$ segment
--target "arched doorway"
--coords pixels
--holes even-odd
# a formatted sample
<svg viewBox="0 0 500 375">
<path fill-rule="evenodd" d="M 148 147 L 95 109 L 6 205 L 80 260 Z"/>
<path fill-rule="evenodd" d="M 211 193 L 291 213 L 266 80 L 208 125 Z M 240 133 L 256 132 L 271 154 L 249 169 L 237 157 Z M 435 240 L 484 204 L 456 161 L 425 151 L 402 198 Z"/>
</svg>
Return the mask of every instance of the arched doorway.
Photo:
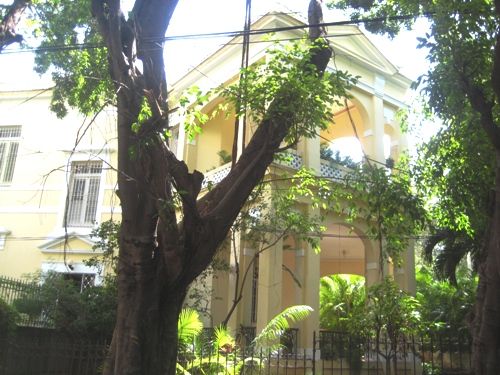
<svg viewBox="0 0 500 375">
<path fill-rule="evenodd" d="M 365 276 L 365 244 L 358 231 L 353 227 L 346 224 L 336 223 L 329 223 L 323 237 L 320 242 L 321 254 L 320 275 L 321 277 L 334 274 L 351 274 Z"/>
</svg>

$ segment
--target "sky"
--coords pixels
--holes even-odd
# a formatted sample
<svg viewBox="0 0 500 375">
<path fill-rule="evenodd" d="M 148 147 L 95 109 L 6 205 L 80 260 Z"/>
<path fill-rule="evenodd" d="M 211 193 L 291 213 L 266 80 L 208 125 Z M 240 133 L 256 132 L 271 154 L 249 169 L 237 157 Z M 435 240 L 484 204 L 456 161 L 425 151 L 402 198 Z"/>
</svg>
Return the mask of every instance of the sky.
<svg viewBox="0 0 500 375">
<path fill-rule="evenodd" d="M 167 35 L 176 35 L 238 30 L 243 29 L 245 0 L 181 0 L 175 12 Z M 404 32 L 394 40 L 381 36 L 369 35 L 373 43 L 397 66 L 401 68 L 401 72 L 410 78 L 415 79 L 424 72 L 428 65 L 425 60 L 425 52 L 416 49 L 417 42 L 415 37 L 426 32 L 425 22 L 418 22 L 416 32 Z M 173 41 L 167 42 L 166 49 L 167 62 L 171 61 L 172 72 L 168 72 L 170 79 L 177 77 L 188 68 L 195 66 L 204 57 L 222 45 L 228 39 L 205 39 L 207 40 L 183 41 Z M 288 12 L 293 16 L 307 17 L 307 11 L 309 0 L 252 0 L 252 22 L 270 11 L 276 10 Z M 325 9 L 325 22 L 347 20 L 346 16 L 337 11 L 330 11 Z M 180 55 L 195 56 L 180 64 L 174 62 Z"/>
<path fill-rule="evenodd" d="M 181 0 L 175 12 L 168 31 L 167 36 L 240 30 L 243 29 L 245 0 Z M 171 84 L 221 46 L 229 39 L 225 38 L 206 38 L 204 39 L 168 41 L 165 46 L 168 78 Z M 425 32 L 425 26 L 420 23 L 417 32 L 405 32 L 392 41 L 380 36 L 368 36 L 375 44 L 396 66 L 400 67 L 402 73 L 413 79 L 417 77 L 424 72 L 427 66 L 424 53 L 416 48 L 416 35 Z M 32 83 L 40 82 L 40 77 L 32 71 L 33 60 L 31 53 L 6 53 L 0 56 L 0 64 L 4 68 L 0 70 L 0 83 L 4 83 L 24 81 Z M 292 15 L 306 17 L 309 0 L 252 0 L 252 20 L 254 21 L 269 11 L 278 10 L 288 12 Z M 348 19 L 338 11 L 325 11 L 325 22 L 336 21 Z M 124 7 L 131 7 L 132 1 L 124 1 Z M 17 45 L 10 49 L 18 50 Z"/>
<path fill-rule="evenodd" d="M 245 0 L 180 0 L 169 27 L 167 36 L 243 30 Z M 418 23 L 415 31 L 402 33 L 392 41 L 383 36 L 367 35 L 372 41 L 393 64 L 399 68 L 401 73 L 413 79 L 426 72 L 428 65 L 425 59 L 425 51 L 416 49 L 417 41 L 417 36 L 424 34 L 427 29 L 427 24 L 423 21 Z M 172 84 L 188 71 L 197 66 L 200 62 L 227 42 L 229 38 L 204 38 L 200 39 L 167 41 L 165 47 L 165 53 L 168 83 Z M 0 87 L 15 85 L 22 88 L 47 87 L 50 83 L 50 76 L 41 77 L 32 71 L 33 57 L 31 53 L 5 53 L 0 55 Z M 252 21 L 271 11 L 283 11 L 298 17 L 306 18 L 309 0 L 252 0 Z M 346 20 L 346 16 L 338 11 L 329 11 L 325 9 L 324 18 L 326 22 Z M 132 6 L 133 0 L 124 0 L 123 4 L 125 9 Z M 10 49 L 18 50 L 17 45 Z"/>
</svg>

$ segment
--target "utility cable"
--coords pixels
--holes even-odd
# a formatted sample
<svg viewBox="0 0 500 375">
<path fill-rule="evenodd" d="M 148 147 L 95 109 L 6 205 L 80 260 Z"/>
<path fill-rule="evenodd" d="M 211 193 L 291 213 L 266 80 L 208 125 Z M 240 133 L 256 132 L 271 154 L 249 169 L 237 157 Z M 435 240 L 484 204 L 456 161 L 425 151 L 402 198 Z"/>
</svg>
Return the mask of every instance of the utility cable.
<svg viewBox="0 0 500 375">
<path fill-rule="evenodd" d="M 189 34 L 183 34 L 170 36 L 150 38 L 143 38 L 142 41 L 163 42 L 178 40 L 201 39 L 211 38 L 232 37 L 258 35 L 281 32 L 304 29 L 311 27 L 328 27 L 354 25 L 369 23 L 376 23 L 399 20 L 401 21 L 413 19 L 419 17 L 431 17 L 435 13 L 422 13 L 424 14 L 394 16 L 367 18 L 361 18 L 353 20 L 347 20 L 331 22 L 324 22 L 319 24 L 311 25 L 303 23 L 299 25 L 260 29 L 244 31 L 227 31 L 207 33 Z M 81 43 L 79 44 L 70 44 L 49 46 L 29 48 L 4 50 L 0 55 L 4 55 L 17 53 L 38 52 L 48 52 L 72 50 L 78 50 L 102 48 L 106 46 L 101 43 Z"/>
</svg>

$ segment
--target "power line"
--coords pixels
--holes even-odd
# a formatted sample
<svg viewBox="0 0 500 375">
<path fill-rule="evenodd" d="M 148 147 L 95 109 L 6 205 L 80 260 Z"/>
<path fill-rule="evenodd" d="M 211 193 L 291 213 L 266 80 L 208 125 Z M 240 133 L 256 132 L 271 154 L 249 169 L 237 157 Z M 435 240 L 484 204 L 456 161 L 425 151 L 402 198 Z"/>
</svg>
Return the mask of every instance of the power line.
<svg viewBox="0 0 500 375">
<path fill-rule="evenodd" d="M 233 37 L 259 35 L 296 30 L 306 29 L 310 27 L 330 27 L 352 25 L 356 25 L 368 23 L 377 23 L 391 21 L 400 21 L 413 19 L 420 16 L 429 17 L 435 13 L 422 13 L 424 14 L 380 17 L 368 18 L 362 18 L 351 20 L 347 20 L 331 22 L 325 22 L 317 24 L 307 24 L 250 30 L 227 31 L 207 33 L 185 34 L 161 37 L 143 38 L 141 42 L 159 43 L 181 40 Z M 103 48 L 106 46 L 102 43 L 97 44 L 83 43 L 77 44 L 69 44 L 7 50 L 2 52 L 3 55 L 18 53 L 39 52 L 52 52 L 91 49 Z"/>
<path fill-rule="evenodd" d="M 364 234 L 357 235 L 355 234 L 352 235 L 348 234 L 340 234 L 324 232 L 325 233 L 307 233 L 312 237 L 334 238 L 357 239 L 355 238 L 364 239 L 372 239 L 375 237 Z M 7 241 L 50 241 L 58 239 L 64 240 L 64 235 L 56 237 L 50 236 L 12 236 L 8 235 L 6 238 Z M 402 238 L 419 240 L 439 237 L 439 235 L 427 234 L 428 235 L 421 234 L 423 235 L 410 235 L 404 236 Z M 338 224 L 347 227 L 350 225 L 348 223 L 344 224 Z"/>
</svg>

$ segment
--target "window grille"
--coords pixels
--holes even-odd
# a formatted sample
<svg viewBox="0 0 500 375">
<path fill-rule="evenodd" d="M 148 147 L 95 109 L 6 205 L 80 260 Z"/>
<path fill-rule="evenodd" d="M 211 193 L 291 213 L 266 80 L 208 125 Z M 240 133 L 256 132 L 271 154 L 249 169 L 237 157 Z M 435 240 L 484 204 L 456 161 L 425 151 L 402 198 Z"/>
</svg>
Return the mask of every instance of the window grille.
<svg viewBox="0 0 500 375">
<path fill-rule="evenodd" d="M 63 273 L 64 278 L 67 280 L 71 281 L 75 288 L 76 288 L 81 292 L 86 289 L 95 286 L 95 282 L 96 276 L 95 274 L 87 273 Z"/>
<path fill-rule="evenodd" d="M 102 167 L 102 162 L 74 162 L 72 166 L 70 186 L 68 200 L 68 206 L 66 214 L 66 222 L 68 226 L 92 226 L 96 219 L 97 208 Z"/>
<path fill-rule="evenodd" d="M 9 183 L 12 181 L 19 145 L 19 139 L 21 135 L 21 126 L 4 126 L 0 128 L 0 183 Z"/>
</svg>

